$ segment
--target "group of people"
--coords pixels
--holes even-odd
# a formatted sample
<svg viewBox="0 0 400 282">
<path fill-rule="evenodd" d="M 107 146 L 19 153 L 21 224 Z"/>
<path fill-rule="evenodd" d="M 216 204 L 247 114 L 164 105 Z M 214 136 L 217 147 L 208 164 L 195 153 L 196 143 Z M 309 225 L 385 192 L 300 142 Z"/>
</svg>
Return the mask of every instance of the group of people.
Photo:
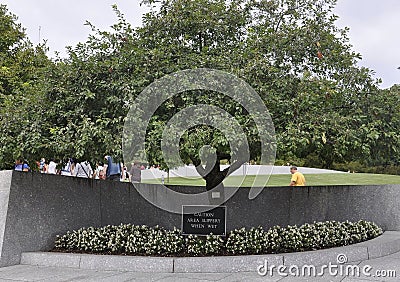
<svg viewBox="0 0 400 282">
<path fill-rule="evenodd" d="M 61 169 L 57 169 L 58 165 L 52 158 L 48 163 L 43 157 L 38 164 L 39 170 L 41 173 L 54 174 L 60 174 L 66 176 L 72 176 L 85 178 L 102 179 L 106 179 L 116 181 L 121 181 L 137 183 L 141 183 L 141 171 L 145 168 L 138 162 L 132 163 L 129 169 L 124 164 L 115 162 L 113 161 L 112 157 L 108 155 L 104 157 L 104 163 L 100 162 L 96 163 L 96 168 L 93 170 L 90 163 L 87 161 L 81 161 L 71 158 L 67 159 L 64 163 L 64 167 Z M 303 174 L 297 171 L 297 167 L 293 166 L 289 169 L 292 175 L 291 179 L 290 186 L 305 186 L 306 182 Z M 28 171 L 31 169 L 25 160 L 18 158 L 15 163 L 14 169 L 18 171 Z"/>
<path fill-rule="evenodd" d="M 44 157 L 37 163 L 39 171 L 42 173 L 51 174 L 58 174 L 66 176 L 72 176 L 85 178 L 102 179 L 137 183 L 141 183 L 141 170 L 145 168 L 138 162 L 131 163 L 129 170 L 127 166 L 119 162 L 114 162 L 111 156 L 104 156 L 104 162 L 97 162 L 94 170 L 88 161 L 71 158 L 66 159 L 63 163 L 63 167 L 60 168 L 59 164 L 54 159 L 50 159 L 47 163 Z M 15 163 L 14 169 L 18 171 L 30 171 L 28 164 L 21 159 L 17 159 Z"/>
<path fill-rule="evenodd" d="M 26 161 L 20 158 L 18 158 L 15 162 L 14 170 L 15 169 L 17 171 L 26 171 L 24 172 L 30 171 L 30 168 Z"/>
</svg>

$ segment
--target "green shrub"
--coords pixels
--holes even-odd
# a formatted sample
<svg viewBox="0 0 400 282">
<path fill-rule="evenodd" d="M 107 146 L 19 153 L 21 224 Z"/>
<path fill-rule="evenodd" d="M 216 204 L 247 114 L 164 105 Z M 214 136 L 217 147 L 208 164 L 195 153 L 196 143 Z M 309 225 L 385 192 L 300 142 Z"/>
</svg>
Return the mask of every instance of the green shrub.
<svg viewBox="0 0 400 282">
<path fill-rule="evenodd" d="M 359 161 L 352 161 L 354 162 L 340 163 L 334 163 L 332 168 L 337 170 L 354 172 L 363 173 L 381 174 L 400 175 L 400 166 L 391 164 L 392 165 L 386 165 L 372 166 L 358 162 Z"/>
<path fill-rule="evenodd" d="M 257 254 L 266 253 L 267 239 L 265 232 L 261 226 L 257 228 L 251 228 L 248 232 L 245 228 L 237 229 L 231 231 L 226 239 L 226 244 L 225 244 L 227 252 L 233 254 Z"/>
<path fill-rule="evenodd" d="M 70 232 L 62 236 L 57 236 L 55 243 L 55 250 L 61 251 L 138 255 L 153 255 L 164 256 L 183 255 L 196 256 L 228 254 L 233 255 L 260 254 L 307 251 L 347 245 L 357 243 L 374 238 L 382 234 L 382 229 L 372 222 L 360 220 L 356 223 L 331 221 L 309 223 L 299 226 L 291 226 L 285 227 L 275 226 L 267 230 L 260 227 L 248 229 L 243 228 L 232 230 L 225 238 L 211 234 L 204 237 L 193 235 L 183 236 L 179 229 L 167 230 L 158 226 L 152 228 L 144 225 L 138 226 L 128 224 L 116 226 L 107 226 L 100 228 L 89 227 Z"/>
<path fill-rule="evenodd" d="M 210 234 L 205 237 L 201 237 L 194 235 L 188 235 L 185 239 L 185 248 L 187 254 L 192 256 L 211 255 L 216 255 L 221 254 L 224 246 L 224 240 L 219 236 L 214 235 Z"/>
</svg>

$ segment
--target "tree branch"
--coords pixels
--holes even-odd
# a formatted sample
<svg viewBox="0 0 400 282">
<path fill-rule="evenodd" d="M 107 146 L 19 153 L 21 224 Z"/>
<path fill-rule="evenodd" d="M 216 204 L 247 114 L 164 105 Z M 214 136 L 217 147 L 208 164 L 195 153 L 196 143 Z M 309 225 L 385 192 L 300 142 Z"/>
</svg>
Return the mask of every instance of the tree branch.
<svg viewBox="0 0 400 282">
<path fill-rule="evenodd" d="M 300 5 L 296 7 L 290 8 L 289 9 L 285 11 L 281 11 L 281 13 L 280 13 L 278 22 L 274 28 L 274 33 L 276 33 L 277 32 L 280 25 L 284 17 L 284 16 L 288 15 L 294 11 L 300 8 L 302 8 L 306 6 L 305 2 L 303 5 Z"/>
<path fill-rule="evenodd" d="M 190 158 L 196 169 L 199 174 L 204 178 L 206 170 L 205 170 L 201 164 L 201 160 L 198 158 L 191 156 L 190 157 Z"/>
<path fill-rule="evenodd" d="M 240 168 L 240 166 L 244 164 L 247 161 L 243 160 L 239 160 L 235 161 L 227 168 L 222 171 L 222 172 L 224 175 L 224 177 L 226 177 L 235 171 Z"/>
<path fill-rule="evenodd" d="M 195 167 L 197 171 L 200 175 L 201 176 L 204 178 L 206 173 L 206 171 L 202 166 L 201 164 L 196 166 Z"/>
</svg>

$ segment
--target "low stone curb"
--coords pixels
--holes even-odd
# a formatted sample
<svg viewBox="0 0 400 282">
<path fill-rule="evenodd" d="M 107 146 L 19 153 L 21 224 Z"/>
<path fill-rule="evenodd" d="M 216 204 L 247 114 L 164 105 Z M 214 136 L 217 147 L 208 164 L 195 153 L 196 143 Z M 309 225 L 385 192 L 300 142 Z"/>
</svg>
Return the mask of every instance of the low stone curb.
<svg viewBox="0 0 400 282">
<path fill-rule="evenodd" d="M 239 256 L 192 257 L 156 257 L 134 256 L 100 255 L 45 252 L 28 252 L 22 253 L 21 264 L 26 265 L 31 265 L 63 267 L 98 270 L 128 271 L 137 272 L 186 273 L 213 273 L 254 272 L 261 265 L 278 266 L 283 265 L 288 266 L 295 265 L 299 266 L 308 265 L 318 266 L 331 264 L 339 264 L 338 260 L 348 263 L 361 261 L 389 255 L 400 251 L 400 232 L 394 231 L 386 231 L 380 237 L 364 242 L 348 246 L 314 251 L 291 253 L 261 255 Z"/>
</svg>

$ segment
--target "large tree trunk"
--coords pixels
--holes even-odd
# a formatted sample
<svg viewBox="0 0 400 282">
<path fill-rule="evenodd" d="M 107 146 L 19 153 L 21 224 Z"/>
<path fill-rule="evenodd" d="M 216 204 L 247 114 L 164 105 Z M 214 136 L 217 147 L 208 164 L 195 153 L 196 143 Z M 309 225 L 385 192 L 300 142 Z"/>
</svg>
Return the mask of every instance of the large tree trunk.
<svg viewBox="0 0 400 282">
<path fill-rule="evenodd" d="M 197 171 L 202 177 L 206 182 L 206 190 L 209 191 L 220 184 L 222 184 L 222 181 L 230 174 L 239 168 L 246 160 L 238 160 L 231 164 L 231 166 L 221 171 L 220 166 L 220 158 L 216 158 L 215 163 L 207 163 L 204 168 L 199 160 L 192 160 L 195 166 Z"/>
<path fill-rule="evenodd" d="M 220 170 L 220 161 L 217 159 L 215 163 L 210 171 L 207 175 L 201 176 L 205 179 L 206 183 L 206 190 L 209 191 L 214 188 L 220 184 L 223 185 L 222 181 L 224 180 L 226 176 L 226 172 Z M 206 170 L 207 172 L 207 167 Z"/>
<path fill-rule="evenodd" d="M 223 180 L 231 173 L 239 168 L 245 161 L 238 161 L 234 162 L 231 166 L 221 171 L 220 166 L 220 158 L 216 158 L 215 163 L 207 163 L 204 168 L 199 160 L 195 160 L 194 162 L 196 169 L 198 172 L 206 182 L 206 189 L 208 193 L 209 191 L 208 197 L 209 195 L 210 204 L 217 204 L 221 203 L 225 201 L 225 197 Z"/>
</svg>

